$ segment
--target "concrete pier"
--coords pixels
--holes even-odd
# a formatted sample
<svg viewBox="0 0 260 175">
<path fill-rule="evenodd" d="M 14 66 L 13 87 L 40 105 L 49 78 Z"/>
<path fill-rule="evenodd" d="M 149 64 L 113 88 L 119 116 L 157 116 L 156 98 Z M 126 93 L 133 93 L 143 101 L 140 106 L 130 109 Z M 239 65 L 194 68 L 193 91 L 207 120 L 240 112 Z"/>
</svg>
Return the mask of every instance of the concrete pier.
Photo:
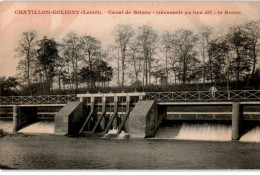
<svg viewBox="0 0 260 175">
<path fill-rule="evenodd" d="M 78 133 L 81 125 L 83 116 L 87 115 L 85 113 L 85 111 L 82 102 L 70 102 L 60 110 L 55 116 L 55 134 L 62 135 L 70 134 L 74 134 Z"/>
<path fill-rule="evenodd" d="M 232 105 L 232 140 L 239 140 L 240 136 L 240 120 L 242 112 L 241 107 L 241 106 L 238 102 L 234 102 Z"/>
<path fill-rule="evenodd" d="M 18 117 L 18 112 L 19 108 L 16 104 L 14 107 L 13 105 L 13 132 L 16 133 L 14 132 L 18 131 L 18 121 L 17 123 Z"/>
<path fill-rule="evenodd" d="M 157 131 L 159 126 L 161 123 L 163 118 L 166 117 L 166 109 L 162 107 L 158 108 L 155 102 L 156 101 L 151 100 L 149 101 L 138 101 L 138 102 L 135 107 L 132 111 L 129 117 L 129 133 L 131 137 L 137 137 L 141 138 L 154 137 Z"/>
<path fill-rule="evenodd" d="M 105 122 L 106 118 L 105 114 L 106 112 L 106 97 L 103 96 L 102 99 L 102 114 L 100 115 L 104 115 L 99 117 L 103 117 L 102 118 L 100 122 L 100 126 L 99 126 L 101 130 L 104 130 L 105 126 Z"/>
<path fill-rule="evenodd" d="M 117 129 L 118 127 L 118 116 L 116 115 L 113 122 L 113 129 Z M 114 112 L 117 112 L 118 110 L 118 103 L 117 105 L 118 101 L 117 103 L 117 98 L 114 98 Z"/>
<path fill-rule="evenodd" d="M 126 99 L 126 112 L 130 111 L 130 96 L 127 96 Z M 129 117 L 127 117 L 127 118 L 124 125 L 125 132 L 129 133 Z"/>
</svg>

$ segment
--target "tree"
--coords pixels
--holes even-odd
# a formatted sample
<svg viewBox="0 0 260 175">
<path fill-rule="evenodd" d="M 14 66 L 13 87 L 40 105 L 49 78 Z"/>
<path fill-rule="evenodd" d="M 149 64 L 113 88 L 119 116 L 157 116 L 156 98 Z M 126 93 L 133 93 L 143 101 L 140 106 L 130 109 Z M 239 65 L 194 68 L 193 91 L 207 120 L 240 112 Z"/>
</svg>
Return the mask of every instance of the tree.
<svg viewBox="0 0 260 175">
<path fill-rule="evenodd" d="M 130 69 L 130 74 L 133 74 L 134 72 L 134 76 L 135 78 L 134 83 L 136 82 L 140 82 L 139 79 L 139 74 L 141 73 L 142 65 L 141 66 L 142 58 L 140 54 L 139 47 L 139 45 L 138 40 L 135 39 L 129 43 L 129 47 L 130 49 L 128 53 L 129 55 L 129 65 L 131 65 L 132 69 Z"/>
<path fill-rule="evenodd" d="M 122 81 L 121 86 L 124 86 L 125 76 L 125 69 L 126 53 L 128 44 L 133 36 L 134 36 L 134 32 L 131 25 L 124 25 L 118 24 L 120 25 L 117 25 L 113 32 L 114 37 L 117 44 L 120 49 L 121 55 L 121 59 L 122 77 Z"/>
<path fill-rule="evenodd" d="M 189 78 L 190 71 L 193 66 L 195 66 L 195 64 L 193 63 L 197 62 L 197 57 L 196 59 L 197 52 L 194 50 L 195 46 L 195 45 L 198 40 L 197 36 L 193 34 L 194 33 L 190 30 L 186 30 L 180 29 L 174 33 L 174 40 L 175 50 L 178 57 L 179 69 L 178 67 L 179 73 L 179 75 L 178 75 L 182 81 L 183 84 L 185 84 Z"/>
<path fill-rule="evenodd" d="M 103 87 L 105 87 L 105 83 L 111 81 L 111 80 L 113 76 L 113 70 L 111 66 L 108 66 L 107 62 L 106 62 L 102 60 L 98 60 L 92 65 L 92 69 L 91 70 L 89 65 L 88 65 L 81 68 L 80 73 L 82 80 L 82 82 L 86 82 L 86 83 L 89 88 L 89 83 L 94 84 L 94 86 L 92 86 L 92 88 L 95 87 L 95 83 L 97 82 L 101 82 Z"/>
<path fill-rule="evenodd" d="M 232 60 L 232 68 L 235 72 L 236 77 L 236 81 L 238 85 L 241 78 L 241 76 L 244 72 L 248 72 L 250 69 L 250 65 L 252 58 L 250 58 L 250 49 L 249 51 L 250 43 L 250 39 L 246 33 L 243 30 L 241 26 L 234 26 L 236 27 L 232 27 L 229 29 L 229 33 L 227 35 L 227 39 L 230 45 L 231 52 L 233 52 L 234 57 Z"/>
<path fill-rule="evenodd" d="M 94 64 L 96 64 L 96 63 L 99 58 L 101 54 L 101 42 L 95 38 L 91 36 L 83 36 L 79 39 L 81 39 L 81 42 L 84 55 L 87 55 L 84 58 L 85 63 L 87 64 L 90 72 L 92 72 L 94 68 Z M 94 82 L 92 82 L 92 87 L 94 87 Z"/>
<path fill-rule="evenodd" d="M 55 70 L 56 64 L 58 61 L 59 56 L 58 55 L 58 45 L 54 39 L 49 39 L 45 36 L 44 35 L 43 39 L 38 42 L 38 46 L 39 48 L 37 51 L 37 60 L 39 61 L 39 65 L 41 66 L 43 71 L 46 78 L 47 83 L 50 88 L 53 82 L 53 79 L 55 75 Z"/>
<path fill-rule="evenodd" d="M 171 47 L 172 39 L 172 35 L 170 33 L 166 31 L 166 32 L 163 33 L 161 37 L 161 49 L 165 57 L 165 66 L 166 80 L 166 84 L 168 84 L 168 75 L 169 77 L 168 70 L 168 60 L 170 55 Z"/>
<path fill-rule="evenodd" d="M 225 68 L 228 69 L 228 67 L 225 67 L 226 63 L 226 60 L 228 60 L 229 47 L 227 41 L 225 40 L 218 39 L 211 41 L 209 44 L 209 50 L 208 48 L 209 53 L 211 56 L 212 60 L 207 62 L 205 67 L 209 67 L 209 63 L 210 61 L 212 65 L 211 69 L 212 73 L 212 75 L 210 75 L 214 80 L 215 83 L 225 80 L 226 76 L 228 76 L 228 70 L 225 70 Z"/>
<path fill-rule="evenodd" d="M 143 81 L 144 85 L 148 85 L 148 80 L 150 80 L 151 72 L 151 67 L 153 59 L 153 55 L 155 54 L 156 44 L 158 39 L 158 35 L 156 31 L 153 30 L 151 26 L 148 26 L 144 25 L 138 28 L 138 34 L 137 38 L 139 42 L 140 46 L 143 56 L 144 63 L 143 66 L 144 66 Z"/>
<path fill-rule="evenodd" d="M 256 67 L 258 60 L 258 56 L 260 49 L 260 21 L 252 21 L 250 22 L 245 24 L 243 30 L 244 28 L 245 33 L 249 40 L 248 39 L 249 48 L 248 48 L 250 53 L 249 53 L 252 58 L 253 63 L 252 64 L 252 69 L 251 76 L 253 79 L 256 72 Z"/>
<path fill-rule="evenodd" d="M 91 83 L 92 85 L 93 89 L 95 87 L 95 83 L 97 79 L 97 75 L 93 68 L 92 69 L 91 71 L 89 66 L 85 66 L 81 68 L 79 74 L 81 77 L 83 83 L 84 81 L 89 89 Z"/>
<path fill-rule="evenodd" d="M 200 51 L 202 58 L 202 63 L 201 67 L 203 75 L 203 83 L 205 86 L 205 81 L 208 74 L 209 76 L 209 78 L 212 83 L 213 79 L 213 74 L 212 70 L 214 67 L 212 64 L 211 54 L 209 52 L 210 39 L 212 34 L 212 28 L 211 28 L 207 26 L 202 26 L 199 30 L 199 40 L 198 44 L 199 44 Z M 207 65 L 206 63 L 207 61 Z"/>
<path fill-rule="evenodd" d="M 57 68 L 56 72 L 58 73 L 56 73 L 58 76 L 58 82 L 59 90 L 61 90 L 61 80 L 63 80 L 63 86 L 65 82 L 67 83 L 65 79 L 67 79 L 66 75 L 67 75 L 68 72 L 64 69 L 67 63 L 67 60 L 65 58 L 61 57 L 58 58 L 60 59 L 56 62 L 55 66 L 56 64 L 56 70 Z"/>
<path fill-rule="evenodd" d="M 175 85 L 177 83 L 178 73 L 178 51 L 174 49 L 174 46 L 172 50 L 171 48 L 169 60 L 170 67 L 170 71 L 171 69 L 174 75 L 174 81 Z M 180 79 L 179 80 L 180 82 Z"/>
<path fill-rule="evenodd" d="M 17 79 L 18 78 L 12 77 L 7 77 L 9 78 L 4 77 L 0 77 L 0 96 L 14 95 L 12 94 L 14 94 L 14 90 L 17 91 L 17 88 L 20 84 Z"/>
<path fill-rule="evenodd" d="M 75 85 L 75 88 L 77 92 L 78 86 L 78 66 L 79 62 L 82 58 L 82 43 L 80 40 L 79 36 L 75 32 L 71 32 L 67 34 L 63 40 L 62 45 L 63 50 L 62 54 L 65 59 L 68 60 L 68 71 L 70 82 L 72 81 Z M 73 71 L 70 71 L 70 64 L 72 65 L 72 69 Z M 69 76 L 72 74 L 71 72 L 73 72 L 73 75 L 74 76 Z"/>
<path fill-rule="evenodd" d="M 111 81 L 113 76 L 113 70 L 111 66 L 108 66 L 107 62 L 106 62 L 102 60 L 101 60 L 99 61 L 98 62 L 96 68 L 96 74 L 98 75 L 97 77 L 97 81 L 102 83 L 102 87 L 105 88 L 105 83 Z"/>
<path fill-rule="evenodd" d="M 116 77 L 117 86 L 120 86 L 121 85 L 120 76 L 120 51 L 118 45 L 117 47 L 117 43 L 113 44 L 115 45 L 108 45 L 107 49 L 109 54 L 108 55 L 107 57 L 109 58 L 107 59 L 112 61 L 113 60 L 117 63 L 113 64 L 114 68 L 114 70 L 113 74 L 117 76 Z"/>
<path fill-rule="evenodd" d="M 18 67 L 22 68 L 21 67 L 23 66 L 27 68 L 25 69 L 21 69 L 19 70 L 23 70 L 26 72 L 22 72 L 26 74 L 27 84 L 30 85 L 31 81 L 30 82 L 31 67 L 31 63 L 33 60 L 35 56 L 36 39 L 37 35 L 35 31 L 27 31 L 22 33 L 21 38 L 18 42 L 18 46 L 15 50 L 17 54 L 17 57 L 22 58 L 22 60 L 20 60 Z"/>
</svg>

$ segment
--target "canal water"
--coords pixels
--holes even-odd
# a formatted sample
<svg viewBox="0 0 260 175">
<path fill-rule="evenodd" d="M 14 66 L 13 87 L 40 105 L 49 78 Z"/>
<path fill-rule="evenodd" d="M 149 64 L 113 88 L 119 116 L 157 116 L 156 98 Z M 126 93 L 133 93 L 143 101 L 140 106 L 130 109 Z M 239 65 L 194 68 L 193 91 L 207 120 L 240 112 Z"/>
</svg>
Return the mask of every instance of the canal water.
<svg viewBox="0 0 260 175">
<path fill-rule="evenodd" d="M 260 143 L 253 142 L 227 141 L 198 141 L 184 140 L 162 139 L 117 139 L 95 138 L 73 137 L 57 136 L 45 134 L 37 135 L 27 135 L 18 134 L 14 135 L 6 135 L 0 139 L 0 167 L 6 167 L 18 169 L 260 169 Z"/>
</svg>

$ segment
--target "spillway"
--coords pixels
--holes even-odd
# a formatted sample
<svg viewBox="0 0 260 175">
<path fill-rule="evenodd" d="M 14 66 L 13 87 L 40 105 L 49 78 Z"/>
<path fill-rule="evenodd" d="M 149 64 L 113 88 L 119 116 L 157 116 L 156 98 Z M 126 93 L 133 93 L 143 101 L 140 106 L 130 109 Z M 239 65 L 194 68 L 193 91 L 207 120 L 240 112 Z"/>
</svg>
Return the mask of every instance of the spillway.
<svg viewBox="0 0 260 175">
<path fill-rule="evenodd" d="M 257 127 L 253 129 L 244 135 L 240 138 L 240 141 L 245 142 L 260 142 L 260 126 L 257 126 Z"/>
<path fill-rule="evenodd" d="M 224 141 L 230 141 L 232 133 L 231 126 L 232 125 L 227 122 L 211 122 L 213 123 L 208 122 L 204 122 L 200 121 L 196 122 L 190 122 L 186 121 L 184 122 L 180 122 L 164 121 L 162 125 L 158 130 L 155 136 L 155 138 L 162 139 L 166 139 L 187 140 L 203 140 Z"/>
<path fill-rule="evenodd" d="M 52 121 L 39 121 L 35 123 L 33 123 L 25 127 L 18 131 L 18 133 L 39 133 L 54 134 L 54 122 Z"/>
<path fill-rule="evenodd" d="M 244 122 L 242 129 L 242 133 L 241 136 L 240 141 L 245 142 L 260 142 L 260 122 L 258 121 L 246 121 L 248 122 Z"/>
<path fill-rule="evenodd" d="M 188 140 L 212 140 L 223 141 L 227 141 L 231 140 L 231 126 L 222 125 L 216 124 L 206 124 L 208 123 L 202 124 L 188 124 L 184 123 L 181 127 L 179 132 L 175 139 Z"/>
</svg>

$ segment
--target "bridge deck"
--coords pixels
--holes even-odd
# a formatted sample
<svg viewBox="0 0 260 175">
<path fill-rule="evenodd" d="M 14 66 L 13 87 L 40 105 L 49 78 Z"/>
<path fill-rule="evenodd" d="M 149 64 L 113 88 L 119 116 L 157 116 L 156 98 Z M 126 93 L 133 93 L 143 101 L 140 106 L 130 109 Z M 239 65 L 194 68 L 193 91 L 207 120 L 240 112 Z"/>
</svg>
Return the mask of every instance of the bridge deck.
<svg viewBox="0 0 260 175">
<path fill-rule="evenodd" d="M 217 91 L 216 93 L 212 93 L 208 91 L 197 91 L 175 92 L 144 92 L 122 93 L 85 94 L 69 95 L 53 95 L 31 96 L 4 96 L 0 97 L 0 105 L 5 107 L 17 105 L 24 106 L 62 106 L 67 103 L 73 101 L 83 101 L 89 103 L 94 101 L 97 102 L 102 98 L 102 102 L 109 98 L 115 99 L 112 101 L 124 102 L 132 100 L 130 99 L 145 100 L 156 100 L 160 106 L 161 105 L 192 104 L 202 104 L 200 105 L 209 104 L 215 105 L 220 104 L 230 104 L 235 101 L 240 102 L 246 104 L 256 104 L 260 103 L 260 90 L 233 90 L 231 91 Z"/>
<path fill-rule="evenodd" d="M 54 107 L 58 106 L 56 107 L 65 106 L 65 104 L 10 104 L 8 105 L 0 105 L 0 107 L 11 107 L 15 106 L 26 107 Z"/>
<path fill-rule="evenodd" d="M 232 105 L 233 102 L 158 102 L 157 105 L 167 105 L 165 106 L 172 105 Z M 238 102 L 243 105 L 248 105 L 252 104 L 253 106 L 253 104 L 258 105 L 260 104 L 260 101 L 241 101 L 243 102 Z"/>
</svg>

